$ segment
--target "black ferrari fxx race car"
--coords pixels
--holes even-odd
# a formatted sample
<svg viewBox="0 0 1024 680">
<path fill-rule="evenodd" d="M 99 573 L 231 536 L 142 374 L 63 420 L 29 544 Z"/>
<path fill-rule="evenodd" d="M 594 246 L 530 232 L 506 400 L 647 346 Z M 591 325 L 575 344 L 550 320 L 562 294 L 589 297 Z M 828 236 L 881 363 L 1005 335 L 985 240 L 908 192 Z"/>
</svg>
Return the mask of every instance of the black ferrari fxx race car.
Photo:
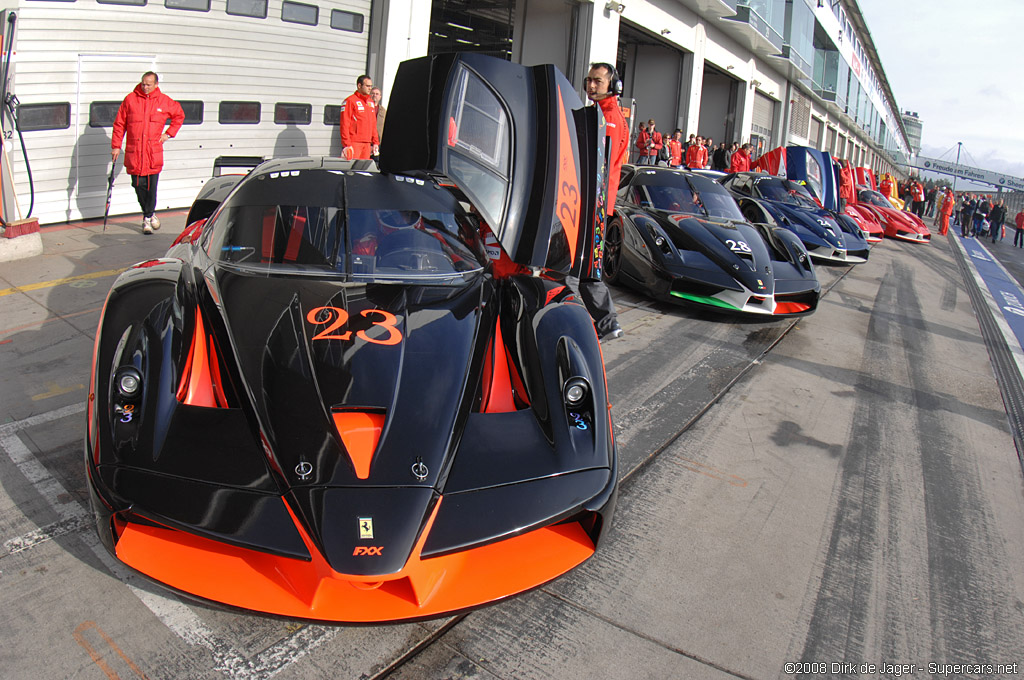
<svg viewBox="0 0 1024 680">
<path fill-rule="evenodd" d="M 571 86 L 553 66 L 524 67 L 481 55 L 449 55 L 406 62 L 398 72 L 378 173 L 370 162 L 303 157 L 266 162 L 247 175 L 212 179 L 196 201 L 188 227 L 165 257 L 138 264 L 118 277 L 107 299 L 98 329 L 89 394 L 85 458 L 98 534 L 117 559 L 174 590 L 235 608 L 306 620 L 367 623 L 435 617 L 491 603 L 547 582 L 590 558 L 609 524 L 616 493 L 616 458 L 602 357 L 592 320 L 563 282 L 584 261 L 599 208 L 603 129 L 594 107 L 584 107 Z"/>
<path fill-rule="evenodd" d="M 852 218 L 826 210 L 816 202 L 805 186 L 792 180 L 761 172 L 742 172 L 731 174 L 720 182 L 734 194 L 744 217 L 752 222 L 774 224 L 789 229 L 801 239 L 811 257 L 820 262 L 843 264 L 859 264 L 867 261 L 870 247 L 861 229 Z"/>
<path fill-rule="evenodd" d="M 783 317 L 809 314 L 816 309 L 821 289 L 805 249 L 793 233 L 777 227 L 747 223 L 730 193 L 707 176 L 682 170 L 648 166 L 624 166 L 614 215 L 605 237 L 604 270 L 607 280 L 637 288 L 658 299 L 697 305 L 714 311 Z"/>
</svg>

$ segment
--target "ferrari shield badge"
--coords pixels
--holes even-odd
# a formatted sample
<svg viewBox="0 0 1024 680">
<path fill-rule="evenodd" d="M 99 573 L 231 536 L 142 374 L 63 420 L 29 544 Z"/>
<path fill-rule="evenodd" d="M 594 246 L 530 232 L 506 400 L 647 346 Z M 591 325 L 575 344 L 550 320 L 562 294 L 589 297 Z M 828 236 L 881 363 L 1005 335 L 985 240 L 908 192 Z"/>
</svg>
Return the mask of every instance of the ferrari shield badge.
<svg viewBox="0 0 1024 680">
<path fill-rule="evenodd" d="M 374 539 L 373 528 L 373 521 L 372 517 L 358 517 L 359 537 L 361 539 Z"/>
</svg>

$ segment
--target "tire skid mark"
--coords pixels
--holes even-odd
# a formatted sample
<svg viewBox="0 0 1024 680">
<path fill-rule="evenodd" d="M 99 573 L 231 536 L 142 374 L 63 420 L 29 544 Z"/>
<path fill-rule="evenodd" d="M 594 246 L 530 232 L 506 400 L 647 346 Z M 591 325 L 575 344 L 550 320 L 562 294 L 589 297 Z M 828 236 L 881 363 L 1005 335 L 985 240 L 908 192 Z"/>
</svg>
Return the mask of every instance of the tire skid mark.
<svg viewBox="0 0 1024 680">
<path fill-rule="evenodd" d="M 988 662 L 996 661 L 1010 649 L 1019 648 L 1024 632 L 1019 613 L 1009 604 L 1016 601 L 1013 590 L 999 569 L 1007 560 L 980 482 L 977 466 L 956 447 L 948 445 L 958 440 L 940 416 L 930 409 L 922 408 L 917 410 L 927 529 L 932 630 L 943 634 L 934 641 L 939 658 L 956 663 L 968 659 Z M 912 360 L 911 353 L 927 343 L 927 336 L 912 327 L 909 340 L 904 346 L 913 385 L 921 392 L 930 392 L 923 362 Z M 919 316 L 921 308 L 910 276 L 903 275 L 898 283 L 901 302 Z"/>
<path fill-rule="evenodd" d="M 892 306 L 895 297 L 891 271 L 883 278 L 869 319 L 861 371 L 854 391 L 859 395 L 883 395 L 885 399 L 857 397 L 848 444 L 840 462 L 836 509 L 826 551 L 824 568 L 810 619 L 809 631 L 800 657 L 801 661 L 815 663 L 827 660 L 863 660 L 871 593 L 871 580 L 878 541 L 877 520 L 880 504 L 883 455 L 882 423 L 888 418 L 889 408 L 883 404 L 895 402 L 899 398 L 893 381 L 874 379 L 875 375 L 892 376 L 892 371 L 881 369 L 889 354 L 879 351 L 890 343 L 889 315 L 880 312 Z"/>
<path fill-rule="evenodd" d="M 1011 568 L 981 486 L 978 469 L 942 409 L 937 408 L 923 355 L 931 354 L 928 327 L 923 323 L 912 270 L 897 261 L 884 276 L 870 320 L 862 363 L 864 376 L 889 375 L 885 381 L 868 377 L 858 382 L 855 392 L 875 397 L 858 399 L 847 451 L 840 465 L 835 514 L 801 657 L 806 663 L 834 659 L 877 661 L 877 654 L 895 662 L 994 662 L 1020 648 L 1024 630 L 1011 582 L 1001 570 Z M 915 448 L 895 451 L 884 435 L 901 415 L 879 397 L 898 390 L 894 375 L 905 375 L 915 409 Z M 929 617 L 932 640 L 913 644 L 905 634 L 915 616 Z M 923 522 L 917 523 L 911 509 L 923 505 Z M 915 568 L 927 570 L 923 577 L 914 573 Z M 881 350 L 902 347 L 902 353 Z M 918 493 L 920 501 L 904 497 Z"/>
</svg>

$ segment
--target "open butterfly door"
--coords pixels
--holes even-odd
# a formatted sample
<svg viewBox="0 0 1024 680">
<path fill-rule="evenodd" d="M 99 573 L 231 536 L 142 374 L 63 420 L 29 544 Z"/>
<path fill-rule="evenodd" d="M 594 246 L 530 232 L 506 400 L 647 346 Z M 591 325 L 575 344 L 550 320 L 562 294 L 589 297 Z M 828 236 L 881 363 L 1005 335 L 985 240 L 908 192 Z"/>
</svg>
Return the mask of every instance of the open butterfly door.
<svg viewBox="0 0 1024 680">
<path fill-rule="evenodd" d="M 402 62 L 396 77 L 381 146 L 380 170 L 395 174 L 424 172 L 439 176 L 462 191 L 494 233 L 510 258 L 519 264 L 568 274 L 588 264 L 598 200 L 600 150 L 598 117 L 594 107 L 585 107 L 570 82 L 552 65 L 528 67 L 484 55 L 470 53 L 437 55 Z"/>
</svg>

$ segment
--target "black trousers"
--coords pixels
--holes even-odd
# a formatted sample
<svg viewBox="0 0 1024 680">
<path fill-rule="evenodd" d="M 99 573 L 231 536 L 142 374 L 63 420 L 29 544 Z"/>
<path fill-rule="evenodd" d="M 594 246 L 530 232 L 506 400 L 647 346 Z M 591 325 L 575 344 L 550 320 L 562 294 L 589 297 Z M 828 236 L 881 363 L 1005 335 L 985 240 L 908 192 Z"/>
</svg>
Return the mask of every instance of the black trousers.
<svg viewBox="0 0 1024 680">
<path fill-rule="evenodd" d="M 132 185 L 136 192 L 139 203 L 144 217 L 152 217 L 155 211 L 157 196 L 157 187 L 159 175 L 155 174 L 147 176 L 131 176 Z"/>
<path fill-rule="evenodd" d="M 567 285 L 580 297 L 593 320 L 598 336 L 602 337 L 617 326 L 617 315 L 614 304 L 607 286 L 603 280 L 597 280 L 590 278 L 581 279 L 570 276 L 565 278 Z"/>
</svg>

